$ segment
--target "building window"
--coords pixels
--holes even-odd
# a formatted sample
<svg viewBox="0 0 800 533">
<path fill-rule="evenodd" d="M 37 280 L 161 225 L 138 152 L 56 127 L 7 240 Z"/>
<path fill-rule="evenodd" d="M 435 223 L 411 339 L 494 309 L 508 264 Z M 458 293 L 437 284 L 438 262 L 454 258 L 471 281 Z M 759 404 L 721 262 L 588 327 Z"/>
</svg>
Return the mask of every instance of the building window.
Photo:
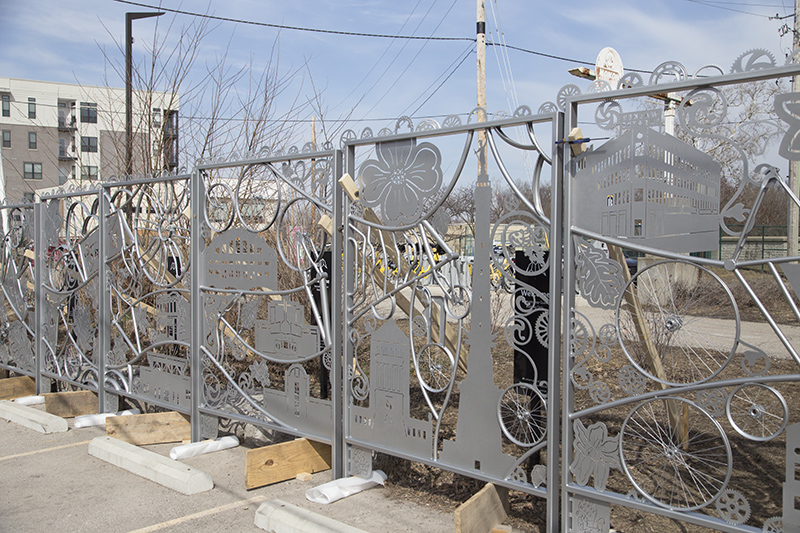
<svg viewBox="0 0 800 533">
<path fill-rule="evenodd" d="M 34 150 L 38 149 L 37 148 L 37 134 L 34 132 L 29 132 L 28 136 L 29 138 L 29 149 Z"/>
<path fill-rule="evenodd" d="M 3 130 L 2 133 L 2 147 L 5 148 L 10 148 L 11 146 L 11 131 L 9 130 Z"/>
<path fill-rule="evenodd" d="M 161 109 L 159 108 L 153 108 L 153 114 L 152 116 L 153 126 L 157 128 L 161 126 L 162 119 L 161 116 Z"/>
<path fill-rule="evenodd" d="M 23 202 L 28 203 L 33 203 L 35 200 L 35 193 L 31 192 L 24 192 L 23 195 Z"/>
<path fill-rule="evenodd" d="M 81 117 L 81 123 L 97 123 L 97 103 L 81 102 L 81 107 L 80 111 Z"/>
<path fill-rule="evenodd" d="M 2 116 L 5 117 L 10 117 L 10 95 L 8 94 L 3 94 L 2 97 Z"/>
<path fill-rule="evenodd" d="M 31 119 L 36 119 L 36 99 L 31 97 L 32 98 L 28 98 L 28 118 Z"/>
<path fill-rule="evenodd" d="M 81 171 L 81 180 L 98 180 L 98 166 L 82 166 Z"/>
<path fill-rule="evenodd" d="M 23 163 L 24 173 L 24 179 L 29 180 L 42 180 L 42 163 L 25 162 Z"/>
<path fill-rule="evenodd" d="M 81 152 L 97 152 L 98 150 L 97 137 L 85 137 L 81 136 Z"/>
</svg>

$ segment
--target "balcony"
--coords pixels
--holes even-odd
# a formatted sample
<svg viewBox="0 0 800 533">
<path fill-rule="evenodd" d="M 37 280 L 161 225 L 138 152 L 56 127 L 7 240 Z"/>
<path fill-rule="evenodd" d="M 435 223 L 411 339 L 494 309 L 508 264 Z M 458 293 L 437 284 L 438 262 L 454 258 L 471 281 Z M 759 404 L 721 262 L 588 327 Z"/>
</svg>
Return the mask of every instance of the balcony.
<svg viewBox="0 0 800 533">
<path fill-rule="evenodd" d="M 68 151 L 64 146 L 60 145 L 59 147 L 58 158 L 59 161 L 76 161 L 77 157 L 73 154 Z"/>
<path fill-rule="evenodd" d="M 59 116 L 58 125 L 58 131 L 65 132 L 72 132 L 77 129 L 76 124 L 76 118 L 77 117 L 73 116 L 69 118 L 64 116 Z"/>
</svg>

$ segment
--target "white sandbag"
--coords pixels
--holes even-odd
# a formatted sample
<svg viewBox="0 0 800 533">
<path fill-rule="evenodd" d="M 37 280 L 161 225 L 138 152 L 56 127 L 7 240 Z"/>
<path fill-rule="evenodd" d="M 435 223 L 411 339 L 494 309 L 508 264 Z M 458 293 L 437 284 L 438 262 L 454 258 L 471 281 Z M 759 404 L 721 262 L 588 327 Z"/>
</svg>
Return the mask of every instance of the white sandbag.
<svg viewBox="0 0 800 533">
<path fill-rule="evenodd" d="M 172 448 L 169 455 L 171 459 L 176 460 L 186 459 L 207 453 L 218 451 L 235 447 L 239 445 L 239 439 L 235 436 L 226 436 L 211 440 L 177 446 Z"/>
<path fill-rule="evenodd" d="M 84 415 L 78 416 L 74 418 L 74 428 L 79 428 L 102 425 L 105 424 L 106 419 L 110 417 L 135 415 L 140 414 L 140 410 L 136 409 L 132 409 L 114 413 L 108 413 Z"/>
<path fill-rule="evenodd" d="M 36 405 L 45 403 L 45 399 L 44 396 L 38 395 L 34 395 L 32 396 L 26 396 L 17 398 L 13 400 L 15 404 L 16 403 L 29 406 L 32 405 Z"/>
<path fill-rule="evenodd" d="M 380 470 L 374 470 L 368 478 L 356 476 L 337 479 L 306 491 L 306 498 L 314 503 L 328 504 L 351 495 L 373 487 L 377 485 L 384 485 L 387 478 L 386 474 Z"/>
</svg>

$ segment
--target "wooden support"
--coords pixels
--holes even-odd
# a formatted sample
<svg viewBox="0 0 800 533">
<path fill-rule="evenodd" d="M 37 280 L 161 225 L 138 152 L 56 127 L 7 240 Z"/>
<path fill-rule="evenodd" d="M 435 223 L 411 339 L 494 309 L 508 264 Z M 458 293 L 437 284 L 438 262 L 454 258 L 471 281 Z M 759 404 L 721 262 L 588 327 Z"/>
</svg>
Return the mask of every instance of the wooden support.
<svg viewBox="0 0 800 533">
<path fill-rule="evenodd" d="M 571 141 L 570 145 L 573 156 L 579 156 L 584 150 L 584 143 L 579 143 L 573 142 L 579 140 L 584 139 L 582 131 L 579 127 L 574 127 L 570 132 L 568 136 L 568 140 Z"/>
<path fill-rule="evenodd" d="M 9 372 L 7 369 L 1 368 L 0 369 L 0 379 L 5 379 L 9 377 Z"/>
<path fill-rule="evenodd" d="M 505 520 L 510 510 L 507 488 L 488 483 L 481 490 L 455 510 L 455 533 L 486 533 L 491 531 Z"/>
<path fill-rule="evenodd" d="M 34 380 L 28 376 L 19 376 L 0 380 L 0 400 L 11 400 L 20 397 L 30 396 L 36 394 L 36 389 Z"/>
<path fill-rule="evenodd" d="M 245 483 L 248 490 L 295 478 L 302 473 L 313 473 L 331 469 L 331 446 L 306 439 L 296 439 L 296 440 L 246 451 L 245 462 Z"/>
<path fill-rule="evenodd" d="M 172 411 L 168 412 L 115 417 L 106 419 L 106 432 L 108 436 L 136 445 L 143 445 L 176 442 L 180 442 L 191 439 L 191 427 L 188 416 Z"/>
<path fill-rule="evenodd" d="M 632 316 L 635 327 L 640 338 L 645 345 L 647 352 L 646 357 L 649 368 L 662 382 L 660 386 L 664 391 L 670 387 L 662 381 L 667 381 L 662 361 L 643 316 L 638 296 L 633 288 L 629 286 L 624 295 L 627 308 Z M 668 412 L 670 427 L 674 429 L 676 435 L 684 448 L 688 448 L 688 404 L 667 400 L 665 404 Z M 631 277 L 627 266 L 622 248 L 614 245 L 608 245 L 609 257 L 621 265 L 624 280 L 627 285 Z"/>
<path fill-rule="evenodd" d="M 94 392 L 87 390 L 73 391 L 44 394 L 45 402 L 45 409 L 47 413 L 66 418 L 92 414 L 97 414 L 98 410 L 98 400 L 97 396 Z"/>
</svg>

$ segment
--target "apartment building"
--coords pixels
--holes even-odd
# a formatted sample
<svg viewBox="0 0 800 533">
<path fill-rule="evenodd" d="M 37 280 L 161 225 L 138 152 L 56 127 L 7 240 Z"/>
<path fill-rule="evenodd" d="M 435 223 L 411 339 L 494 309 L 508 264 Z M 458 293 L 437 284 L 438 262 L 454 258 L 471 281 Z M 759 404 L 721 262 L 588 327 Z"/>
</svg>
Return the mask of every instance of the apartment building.
<svg viewBox="0 0 800 533">
<path fill-rule="evenodd" d="M 58 83 L 0 77 L 0 149 L 4 189 L 2 195 L 13 200 L 32 200 L 38 190 L 65 184 L 70 180 L 102 180 L 125 173 L 125 89 Z M 133 98 L 133 150 L 133 172 L 145 174 L 171 170 L 178 166 L 178 95 L 169 93 L 135 91 Z"/>
</svg>

